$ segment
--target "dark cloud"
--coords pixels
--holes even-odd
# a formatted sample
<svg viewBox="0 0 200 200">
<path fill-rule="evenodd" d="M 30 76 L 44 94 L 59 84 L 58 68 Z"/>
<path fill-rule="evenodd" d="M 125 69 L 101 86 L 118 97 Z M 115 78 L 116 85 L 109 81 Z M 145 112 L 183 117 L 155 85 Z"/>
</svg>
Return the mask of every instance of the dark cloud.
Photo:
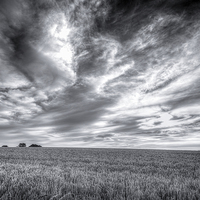
<svg viewBox="0 0 200 200">
<path fill-rule="evenodd" d="M 98 135 L 97 138 L 103 138 L 112 137 L 114 135 L 110 134 L 100 134 L 102 135 Z"/>
<path fill-rule="evenodd" d="M 0 119 L 1 141 L 15 146 L 20 142 L 40 143 L 45 146 L 76 146 L 105 147 L 198 149 L 200 112 L 199 99 L 199 93 L 200 59 L 199 54 L 200 30 L 199 19 L 200 3 L 196 1 L 180 0 L 171 0 L 167 1 L 157 0 L 146 1 L 128 0 L 107 1 L 103 0 L 76 0 L 72 1 L 58 0 L 27 1 L 23 0 L 1 0 L 0 6 Z"/>
</svg>

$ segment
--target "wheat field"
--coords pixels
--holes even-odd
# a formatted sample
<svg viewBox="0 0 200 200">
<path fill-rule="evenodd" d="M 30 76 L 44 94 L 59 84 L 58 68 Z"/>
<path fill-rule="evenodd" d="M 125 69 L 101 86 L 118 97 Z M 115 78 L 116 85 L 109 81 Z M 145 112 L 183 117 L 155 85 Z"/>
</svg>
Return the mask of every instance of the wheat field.
<svg viewBox="0 0 200 200">
<path fill-rule="evenodd" d="M 0 200 L 7 200 L 71 200 L 69 199 L 83 200 L 158 200 L 162 199 L 167 200 L 200 200 L 200 151 L 178 151 L 156 150 L 134 150 L 112 149 L 90 149 L 68 148 L 0 148 Z"/>
</svg>

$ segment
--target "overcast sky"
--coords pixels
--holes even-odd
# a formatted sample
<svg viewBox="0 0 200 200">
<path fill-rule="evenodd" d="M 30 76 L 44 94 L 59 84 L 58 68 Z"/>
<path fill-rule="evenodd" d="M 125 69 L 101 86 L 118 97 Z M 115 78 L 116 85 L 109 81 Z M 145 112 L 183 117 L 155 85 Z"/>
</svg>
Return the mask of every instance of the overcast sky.
<svg viewBox="0 0 200 200">
<path fill-rule="evenodd" d="M 200 150 L 200 21 L 200 5 L 199 1 L 179 0 L 134 0 L 12 0 L 0 0 L 0 145 L 17 146 L 21 141 L 30 144 L 35 143 L 43 146 L 82 147 L 137 148 L 172 149 L 183 149 Z"/>
</svg>

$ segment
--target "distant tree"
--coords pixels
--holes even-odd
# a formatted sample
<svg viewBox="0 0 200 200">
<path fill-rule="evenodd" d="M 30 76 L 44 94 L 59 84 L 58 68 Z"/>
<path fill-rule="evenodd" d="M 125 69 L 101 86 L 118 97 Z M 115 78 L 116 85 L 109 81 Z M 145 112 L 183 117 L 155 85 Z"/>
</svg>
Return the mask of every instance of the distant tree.
<svg viewBox="0 0 200 200">
<path fill-rule="evenodd" d="M 7 145 L 3 145 L 2 147 L 9 147 Z"/>
<path fill-rule="evenodd" d="M 43 147 L 41 145 L 33 144 L 32 144 L 28 147 Z"/>
<path fill-rule="evenodd" d="M 18 147 L 26 147 L 26 143 L 20 143 Z"/>
</svg>

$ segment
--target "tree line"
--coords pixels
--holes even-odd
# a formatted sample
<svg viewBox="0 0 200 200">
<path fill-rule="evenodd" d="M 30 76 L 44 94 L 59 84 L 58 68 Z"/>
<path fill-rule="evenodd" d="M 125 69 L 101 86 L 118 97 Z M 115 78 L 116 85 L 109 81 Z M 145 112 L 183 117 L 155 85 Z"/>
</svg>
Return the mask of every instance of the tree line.
<svg viewBox="0 0 200 200">
<path fill-rule="evenodd" d="M 18 143 L 20 144 L 16 147 L 26 147 L 26 143 Z M 40 145 L 36 144 L 32 144 L 28 147 L 43 147 Z M 4 145 L 1 147 L 8 147 L 8 145 Z"/>
</svg>

